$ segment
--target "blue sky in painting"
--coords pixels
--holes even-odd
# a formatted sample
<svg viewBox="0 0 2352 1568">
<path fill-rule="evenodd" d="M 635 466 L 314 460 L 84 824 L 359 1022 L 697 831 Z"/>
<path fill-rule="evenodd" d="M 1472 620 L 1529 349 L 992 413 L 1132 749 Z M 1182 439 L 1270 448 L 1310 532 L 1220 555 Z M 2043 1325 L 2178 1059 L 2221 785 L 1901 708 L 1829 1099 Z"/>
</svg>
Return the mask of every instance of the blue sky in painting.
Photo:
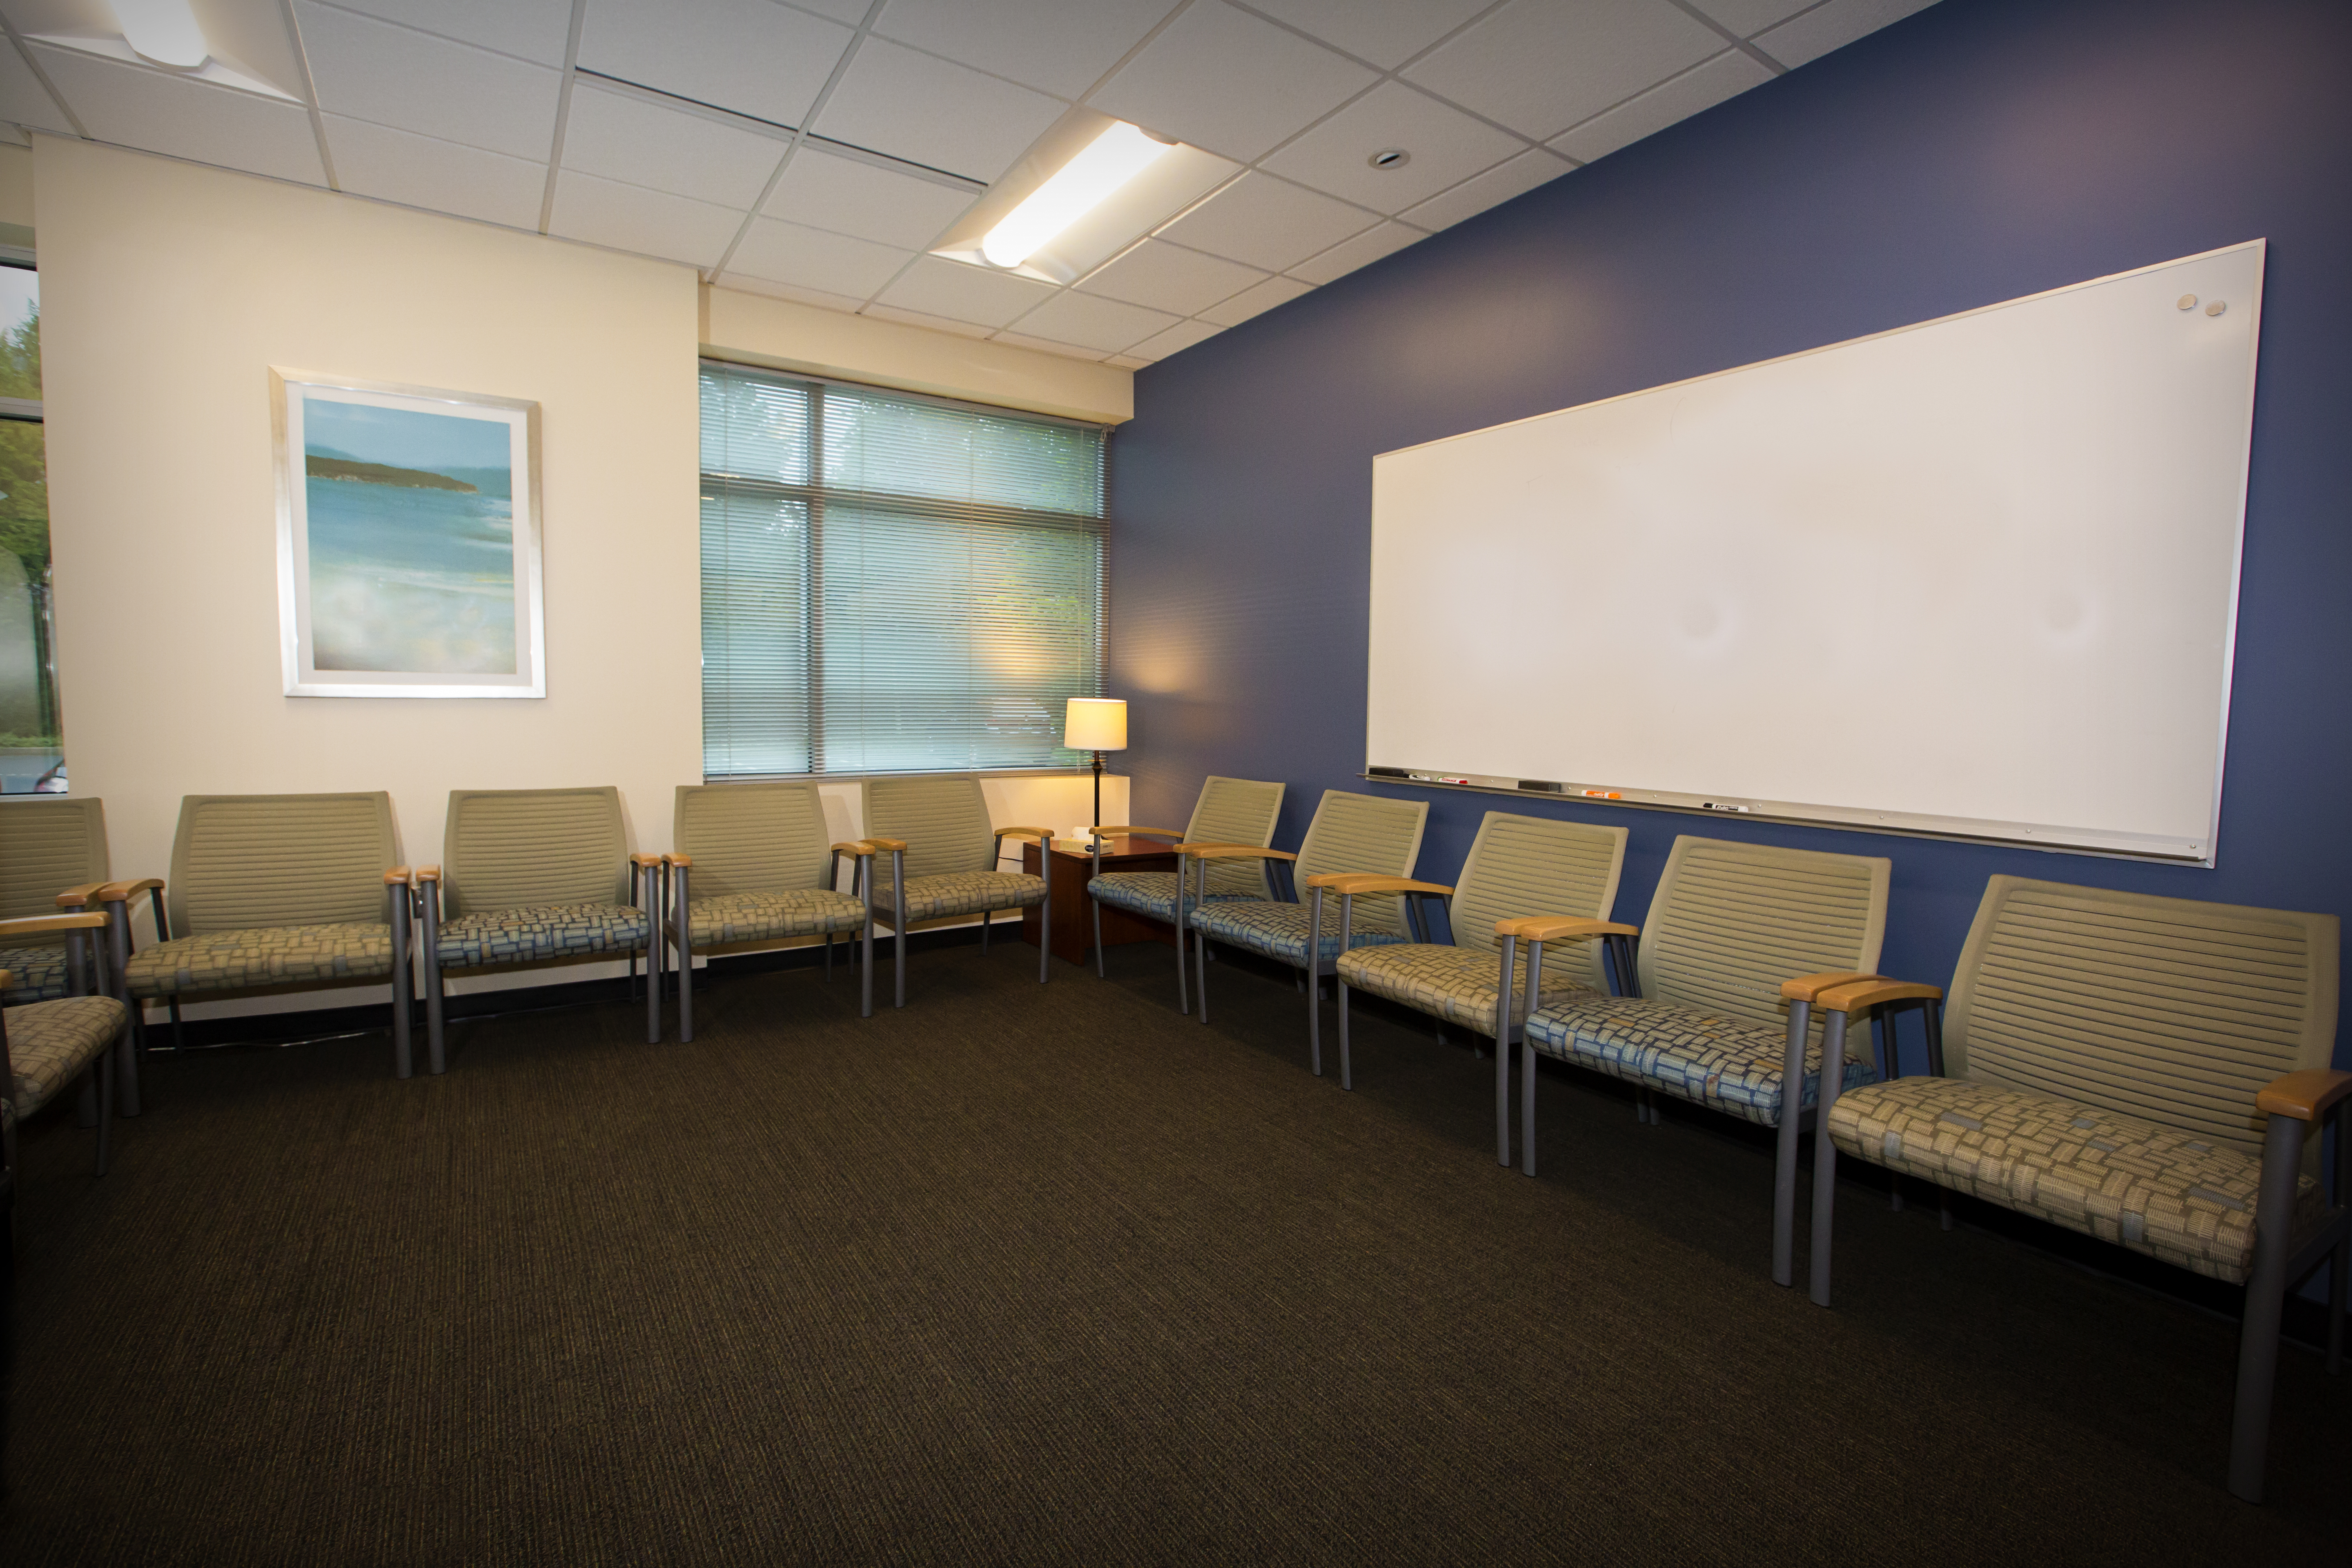
<svg viewBox="0 0 2352 1568">
<path fill-rule="evenodd" d="M 331 402 L 311 395 L 305 398 L 303 415 L 305 452 L 437 472 L 451 468 L 508 468 L 511 458 L 509 425 L 465 416 Z"/>
</svg>

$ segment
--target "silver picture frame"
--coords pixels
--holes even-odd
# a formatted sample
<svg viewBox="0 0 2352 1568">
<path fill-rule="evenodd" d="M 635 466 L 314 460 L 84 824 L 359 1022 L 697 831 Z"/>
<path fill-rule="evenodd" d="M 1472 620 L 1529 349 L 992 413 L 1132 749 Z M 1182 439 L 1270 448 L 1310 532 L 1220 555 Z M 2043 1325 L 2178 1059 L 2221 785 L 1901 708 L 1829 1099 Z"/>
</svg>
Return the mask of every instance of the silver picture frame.
<svg viewBox="0 0 2352 1568">
<path fill-rule="evenodd" d="M 270 374 L 284 690 L 287 696 L 383 698 L 545 698 L 546 692 L 541 485 L 541 405 L 533 401 L 271 367 Z"/>
</svg>

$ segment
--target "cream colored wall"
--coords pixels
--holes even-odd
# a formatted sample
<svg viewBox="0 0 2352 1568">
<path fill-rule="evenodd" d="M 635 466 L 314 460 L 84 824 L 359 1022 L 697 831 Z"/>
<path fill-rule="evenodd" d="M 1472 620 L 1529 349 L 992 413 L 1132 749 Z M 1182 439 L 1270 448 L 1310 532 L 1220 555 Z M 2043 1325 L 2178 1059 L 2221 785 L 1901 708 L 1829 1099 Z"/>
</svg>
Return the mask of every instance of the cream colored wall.
<svg viewBox="0 0 2352 1568">
<path fill-rule="evenodd" d="M 437 861 L 447 790 L 612 783 L 621 787 L 636 849 L 669 848 L 673 786 L 700 780 L 697 361 L 710 317 L 692 269 L 78 142 L 39 136 L 30 156 L 43 278 L 45 385 L 62 690 L 73 792 L 105 799 L 115 875 L 164 875 L 183 794 L 390 789 L 409 860 Z M 310 699 L 281 695 L 268 372 L 271 365 L 537 400 L 541 404 L 548 697 L 541 700 Z M 992 780 L 997 820 L 1068 828 L 1091 816 L 1087 778 Z M 806 347 L 855 374 L 857 344 L 845 337 L 794 339 L 785 319 L 758 311 L 763 353 Z M 387 993 L 352 989 L 311 998 L 255 998 L 200 1005 L 190 1016 L 362 1002 Z M 886 373 L 922 360 L 891 328 L 871 351 Z M 1125 780 L 1105 779 L 1105 816 L 1124 816 Z M 544 983 L 543 972 L 462 982 L 457 987 Z M 1029 384 L 1049 387 L 1059 365 L 1126 376 L 1074 361 L 1052 361 Z M 855 834 L 855 788 L 830 790 Z M 982 367 L 1018 380 L 1018 362 L 988 360 Z M 567 980 L 621 972 L 603 963 L 566 973 Z M 0 206 L 7 190 L 7 155 L 0 149 Z"/>
</svg>

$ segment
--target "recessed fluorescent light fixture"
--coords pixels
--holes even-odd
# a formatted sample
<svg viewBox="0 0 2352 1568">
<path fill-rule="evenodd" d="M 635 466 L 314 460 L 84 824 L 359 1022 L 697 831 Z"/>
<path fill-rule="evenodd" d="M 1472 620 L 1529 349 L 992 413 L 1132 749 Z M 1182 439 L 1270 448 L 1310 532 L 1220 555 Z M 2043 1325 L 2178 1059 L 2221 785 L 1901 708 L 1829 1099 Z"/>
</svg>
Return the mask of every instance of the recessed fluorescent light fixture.
<svg viewBox="0 0 2352 1568">
<path fill-rule="evenodd" d="M 1106 130 L 988 232 L 980 247 L 986 261 L 999 268 L 1017 268 L 1033 254 L 1155 162 L 1174 145 L 1130 124 L 1119 121 Z"/>
<path fill-rule="evenodd" d="M 111 0 L 112 8 L 125 41 L 140 55 L 156 63 L 187 70 L 202 66 L 209 56 L 210 47 L 187 0 Z"/>
</svg>

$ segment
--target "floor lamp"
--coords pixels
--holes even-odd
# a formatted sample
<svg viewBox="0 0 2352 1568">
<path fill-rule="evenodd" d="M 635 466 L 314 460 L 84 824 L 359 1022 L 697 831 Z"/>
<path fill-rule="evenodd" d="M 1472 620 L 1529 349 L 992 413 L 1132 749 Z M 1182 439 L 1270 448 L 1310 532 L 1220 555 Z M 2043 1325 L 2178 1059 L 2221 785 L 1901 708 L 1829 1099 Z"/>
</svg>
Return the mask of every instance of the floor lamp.
<svg viewBox="0 0 2352 1568">
<path fill-rule="evenodd" d="M 1102 826 L 1100 794 L 1104 751 L 1127 748 L 1126 701 L 1122 700 L 1073 698 L 1066 700 L 1065 747 L 1093 752 L 1094 811 L 1089 826 Z"/>
</svg>

